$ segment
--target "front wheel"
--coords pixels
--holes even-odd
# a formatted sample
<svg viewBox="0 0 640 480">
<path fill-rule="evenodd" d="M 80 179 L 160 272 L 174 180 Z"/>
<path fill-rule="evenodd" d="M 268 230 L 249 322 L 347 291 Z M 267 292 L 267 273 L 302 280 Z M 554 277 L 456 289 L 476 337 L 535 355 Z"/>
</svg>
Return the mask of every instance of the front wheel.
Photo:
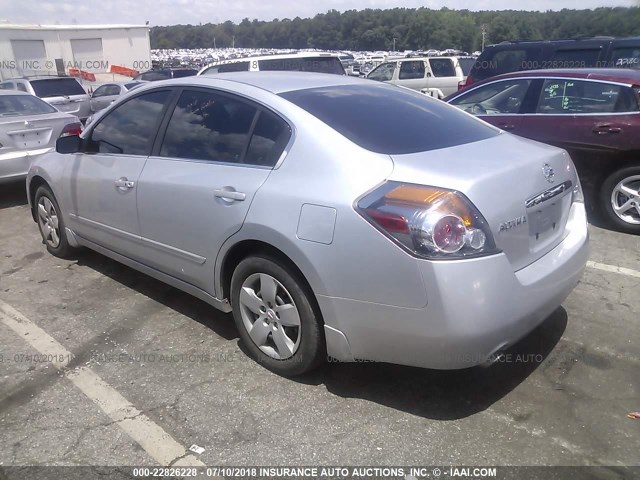
<svg viewBox="0 0 640 480">
<path fill-rule="evenodd" d="M 600 202 L 602 210 L 610 224 L 627 233 L 640 234 L 640 165 L 636 165 L 621 169 L 611 174 L 603 183 L 600 192 Z"/>
<path fill-rule="evenodd" d="M 283 376 L 296 376 L 307 372 L 320 365 L 326 356 L 321 322 L 313 307 L 311 294 L 296 275 L 276 260 L 268 257 L 252 256 L 240 261 L 233 274 L 231 284 L 231 299 L 233 314 L 242 342 L 254 359 L 267 368 Z"/>
<path fill-rule="evenodd" d="M 62 258 L 67 258 L 75 250 L 69 244 L 67 239 L 64 221 L 61 214 L 60 208 L 52 192 L 48 187 L 43 185 L 38 188 L 35 195 L 35 206 L 38 225 L 43 241 L 48 251 L 53 255 Z"/>
</svg>

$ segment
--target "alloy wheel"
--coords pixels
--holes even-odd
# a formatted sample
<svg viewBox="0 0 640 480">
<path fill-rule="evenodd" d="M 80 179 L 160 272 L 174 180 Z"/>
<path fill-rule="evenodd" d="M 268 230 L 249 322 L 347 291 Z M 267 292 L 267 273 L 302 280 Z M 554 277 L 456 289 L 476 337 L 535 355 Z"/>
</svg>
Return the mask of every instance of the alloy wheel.
<svg viewBox="0 0 640 480">
<path fill-rule="evenodd" d="M 279 281 L 270 275 L 262 273 L 256 273 L 249 276 L 243 283 L 240 291 L 239 300 L 240 312 L 243 324 L 252 340 L 259 349 L 267 355 L 275 359 L 284 360 L 292 357 L 300 347 L 301 333 L 300 315 L 291 295 Z"/>
<path fill-rule="evenodd" d="M 60 236 L 58 215 L 52 201 L 47 196 L 43 196 L 39 199 L 37 208 L 38 214 L 38 223 L 42 236 L 46 243 L 46 244 L 55 249 L 60 245 Z"/>
<path fill-rule="evenodd" d="M 636 225 L 640 225 L 640 175 L 636 175 L 625 178 L 618 183 L 614 188 L 611 195 L 611 205 L 616 216 L 626 223 Z"/>
</svg>

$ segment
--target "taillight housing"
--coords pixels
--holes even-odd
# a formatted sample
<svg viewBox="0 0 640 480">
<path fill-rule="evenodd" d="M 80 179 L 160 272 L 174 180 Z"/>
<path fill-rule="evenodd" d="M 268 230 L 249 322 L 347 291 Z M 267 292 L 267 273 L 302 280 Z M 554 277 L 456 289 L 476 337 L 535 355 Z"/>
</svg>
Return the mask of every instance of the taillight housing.
<svg viewBox="0 0 640 480">
<path fill-rule="evenodd" d="M 75 122 L 73 123 L 67 124 L 63 129 L 60 135 L 60 137 L 64 137 L 74 135 L 79 135 L 83 132 L 83 127 L 81 123 L 79 122 Z"/>
<path fill-rule="evenodd" d="M 498 253 L 491 231 L 485 219 L 470 201 L 460 192 L 443 188 L 395 182 L 388 182 L 356 201 L 357 212 L 384 234 L 410 253 L 423 258 L 440 260 L 469 258 L 490 255 Z"/>
</svg>

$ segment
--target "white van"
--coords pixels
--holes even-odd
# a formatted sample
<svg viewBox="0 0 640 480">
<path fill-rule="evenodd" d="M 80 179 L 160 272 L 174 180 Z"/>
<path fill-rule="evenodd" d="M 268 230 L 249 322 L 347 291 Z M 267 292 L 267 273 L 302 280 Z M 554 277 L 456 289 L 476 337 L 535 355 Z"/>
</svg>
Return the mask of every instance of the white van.
<svg viewBox="0 0 640 480">
<path fill-rule="evenodd" d="M 250 57 L 226 60 L 213 63 L 201 69 L 198 75 L 207 75 L 231 72 L 248 71 L 306 71 L 310 72 L 346 75 L 345 70 L 337 54 L 313 52 L 302 52 L 292 54 L 270 55 Z"/>
<path fill-rule="evenodd" d="M 476 59 L 472 57 L 457 57 L 428 57 L 399 59 L 383 63 L 369 73 L 366 77 L 369 79 L 391 83 L 413 89 L 440 99 L 458 91 L 458 84 L 464 81 Z"/>
</svg>

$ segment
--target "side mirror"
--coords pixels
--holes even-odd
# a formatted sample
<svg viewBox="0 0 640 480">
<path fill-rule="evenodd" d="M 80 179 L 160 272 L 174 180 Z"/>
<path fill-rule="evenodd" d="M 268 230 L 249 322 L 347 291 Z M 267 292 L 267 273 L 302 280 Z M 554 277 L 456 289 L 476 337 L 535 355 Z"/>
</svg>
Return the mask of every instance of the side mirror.
<svg viewBox="0 0 640 480">
<path fill-rule="evenodd" d="M 69 135 L 58 138 L 56 142 L 56 152 L 63 154 L 67 154 L 76 153 L 80 151 L 81 141 L 80 137 L 77 135 Z"/>
</svg>

